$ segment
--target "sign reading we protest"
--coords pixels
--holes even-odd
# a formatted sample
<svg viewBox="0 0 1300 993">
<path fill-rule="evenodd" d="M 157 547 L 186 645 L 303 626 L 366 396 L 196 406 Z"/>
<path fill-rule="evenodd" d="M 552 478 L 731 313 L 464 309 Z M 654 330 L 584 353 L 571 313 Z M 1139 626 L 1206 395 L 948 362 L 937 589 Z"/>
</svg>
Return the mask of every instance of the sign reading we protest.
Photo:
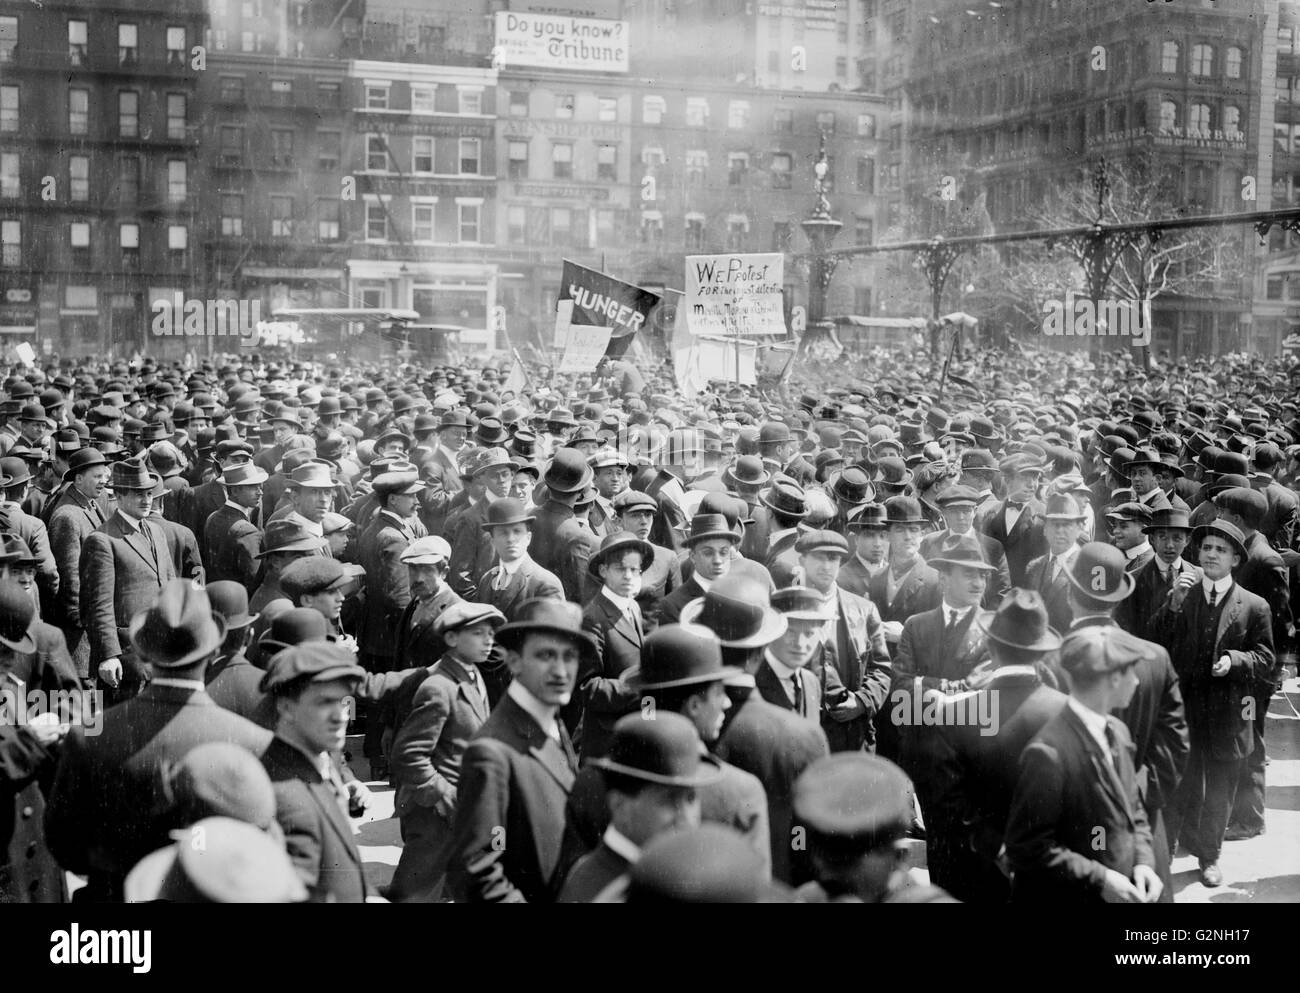
<svg viewBox="0 0 1300 993">
<path fill-rule="evenodd" d="M 786 336 L 783 307 L 784 256 L 781 252 L 687 256 L 685 262 L 685 306 L 690 332 L 695 335 L 735 336 L 740 335 L 767 335 Z"/>
</svg>

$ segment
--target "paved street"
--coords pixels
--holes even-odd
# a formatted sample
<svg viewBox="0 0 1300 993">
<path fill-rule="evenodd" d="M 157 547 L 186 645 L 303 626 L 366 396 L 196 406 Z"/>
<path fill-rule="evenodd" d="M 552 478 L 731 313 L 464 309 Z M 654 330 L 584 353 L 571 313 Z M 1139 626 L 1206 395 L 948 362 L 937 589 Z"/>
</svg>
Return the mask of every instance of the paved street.
<svg viewBox="0 0 1300 993">
<path fill-rule="evenodd" d="M 1172 865 L 1178 903 L 1300 903 L 1300 715 L 1300 681 L 1293 677 L 1284 684 L 1284 693 L 1273 697 L 1266 734 L 1270 744 L 1270 762 L 1267 772 L 1267 832 L 1251 841 L 1225 843 L 1220 864 L 1226 884 L 1211 891 L 1198 882 L 1196 859 L 1186 855 L 1177 857 Z M 370 882 L 378 887 L 388 883 L 399 856 L 400 839 L 397 821 L 392 818 L 393 793 L 386 784 L 370 782 L 374 800 L 371 812 L 361 823 L 358 841 Z M 924 866 L 924 845 L 918 843 L 914 849 L 915 865 Z M 348 741 L 355 755 L 360 752 L 361 738 Z"/>
</svg>

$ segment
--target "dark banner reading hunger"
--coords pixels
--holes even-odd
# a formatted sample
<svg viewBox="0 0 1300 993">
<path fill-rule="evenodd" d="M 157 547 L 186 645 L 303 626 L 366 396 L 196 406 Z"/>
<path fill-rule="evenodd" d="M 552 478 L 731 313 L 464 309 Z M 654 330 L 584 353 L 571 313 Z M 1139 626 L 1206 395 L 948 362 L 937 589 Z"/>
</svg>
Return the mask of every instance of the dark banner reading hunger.
<svg viewBox="0 0 1300 993">
<path fill-rule="evenodd" d="M 661 300 L 656 294 L 564 259 L 559 299 L 573 301 L 571 325 L 612 328 L 612 333 L 604 355 L 613 358 L 621 357 L 630 345 L 637 331 L 646 325 L 650 312 Z"/>
</svg>

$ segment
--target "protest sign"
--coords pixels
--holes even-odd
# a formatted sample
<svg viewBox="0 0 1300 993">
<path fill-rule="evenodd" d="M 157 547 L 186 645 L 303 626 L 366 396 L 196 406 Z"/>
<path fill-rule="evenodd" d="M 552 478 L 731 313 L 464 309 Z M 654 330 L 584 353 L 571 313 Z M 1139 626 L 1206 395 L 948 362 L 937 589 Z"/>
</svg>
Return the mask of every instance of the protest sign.
<svg viewBox="0 0 1300 993">
<path fill-rule="evenodd" d="M 610 341 L 611 329 L 607 327 L 584 326 L 575 324 L 570 327 L 564 350 L 557 368 L 558 373 L 583 373 L 593 371 L 605 353 Z"/>
<path fill-rule="evenodd" d="M 561 308 L 568 301 L 572 308 L 571 324 L 575 326 L 602 327 L 611 330 L 607 353 L 611 358 L 623 355 L 636 333 L 645 326 L 649 315 L 660 300 L 658 295 L 564 259 L 559 299 Z"/>
<path fill-rule="evenodd" d="M 784 256 L 781 252 L 687 256 L 685 262 L 685 306 L 691 333 L 698 336 L 774 335 L 786 336 L 783 308 Z"/>
</svg>

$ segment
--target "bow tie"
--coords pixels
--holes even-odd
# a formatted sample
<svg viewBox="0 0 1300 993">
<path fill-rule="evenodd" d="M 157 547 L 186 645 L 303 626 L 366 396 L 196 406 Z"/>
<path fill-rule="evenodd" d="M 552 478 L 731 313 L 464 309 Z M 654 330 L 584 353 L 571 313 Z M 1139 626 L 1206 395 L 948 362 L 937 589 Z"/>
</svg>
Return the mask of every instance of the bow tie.
<svg viewBox="0 0 1300 993">
<path fill-rule="evenodd" d="M 1013 500 L 1007 500 L 1006 504 L 1008 508 L 1012 508 L 1023 509 L 1026 505 L 1028 501 L 1020 500 L 1021 501 Z"/>
</svg>

